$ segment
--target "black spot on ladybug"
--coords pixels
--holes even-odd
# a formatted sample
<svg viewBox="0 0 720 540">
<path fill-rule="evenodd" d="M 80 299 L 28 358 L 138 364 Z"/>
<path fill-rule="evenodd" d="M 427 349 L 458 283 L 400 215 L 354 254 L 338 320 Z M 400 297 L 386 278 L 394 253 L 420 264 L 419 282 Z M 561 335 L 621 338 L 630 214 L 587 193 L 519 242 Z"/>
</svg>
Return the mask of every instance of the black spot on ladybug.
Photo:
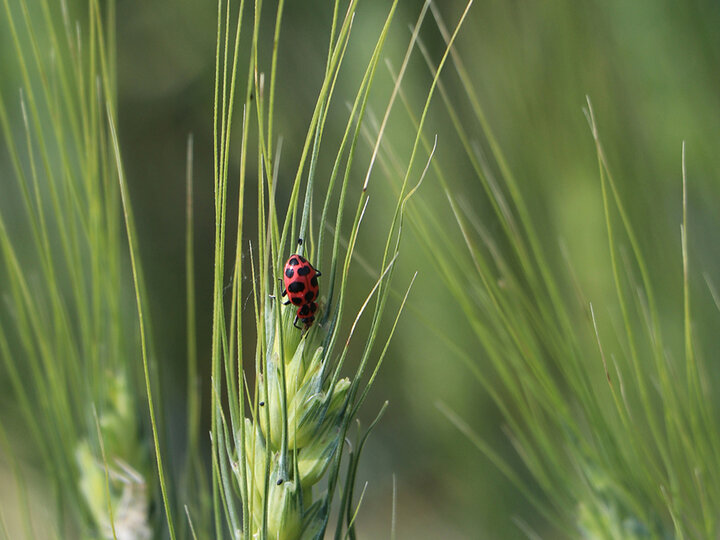
<svg viewBox="0 0 720 540">
<path fill-rule="evenodd" d="M 288 268 L 285 272 L 285 276 L 286 276 L 289 278 L 293 278 L 294 274 L 294 270 L 292 268 Z"/>
<path fill-rule="evenodd" d="M 289 259 L 288 264 L 288 265 L 293 266 L 295 266 L 299 264 L 298 259 L 297 259 L 294 257 L 293 257 Z"/>
<path fill-rule="evenodd" d="M 302 298 L 298 297 L 296 297 L 292 299 L 292 302 L 296 305 L 300 306 L 303 302 Z"/>
<path fill-rule="evenodd" d="M 306 261 L 306 259 L 300 255 L 297 255 L 297 258 L 303 263 L 307 262 Z"/>
<path fill-rule="evenodd" d="M 313 302 L 309 304 L 309 308 L 312 314 L 313 313 L 316 311 L 317 307 L 317 305 Z"/>
<path fill-rule="evenodd" d="M 317 276 L 313 276 L 310 282 L 312 287 L 317 287 L 318 285 Z"/>
<path fill-rule="evenodd" d="M 308 291 L 305 295 L 305 298 L 306 302 L 311 302 L 314 298 L 314 294 L 312 291 Z"/>
<path fill-rule="evenodd" d="M 309 314 L 310 311 L 308 306 L 307 304 L 303 306 L 302 307 L 298 312 L 298 316 L 303 317 Z"/>
<path fill-rule="evenodd" d="M 296 281 L 294 282 L 289 284 L 288 287 L 288 291 L 291 293 L 298 293 L 302 292 L 305 288 L 305 284 L 300 281 Z"/>
<path fill-rule="evenodd" d="M 302 267 L 298 268 L 297 272 L 299 276 L 305 276 L 309 274 L 311 270 L 312 269 L 308 266 L 300 266 Z"/>
</svg>

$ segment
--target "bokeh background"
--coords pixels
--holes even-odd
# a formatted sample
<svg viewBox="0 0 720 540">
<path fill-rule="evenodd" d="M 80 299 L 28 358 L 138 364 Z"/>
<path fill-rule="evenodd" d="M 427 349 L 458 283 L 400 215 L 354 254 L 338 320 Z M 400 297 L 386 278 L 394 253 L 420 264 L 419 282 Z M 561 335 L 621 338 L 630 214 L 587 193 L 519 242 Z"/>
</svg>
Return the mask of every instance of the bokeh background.
<svg viewBox="0 0 720 540">
<path fill-rule="evenodd" d="M 689 188 L 690 256 L 698 273 L 720 276 L 720 244 L 716 239 L 720 193 L 720 3 L 709 0 L 505 1 L 475 1 L 457 44 L 492 127 L 523 192 L 545 246 L 556 259 L 564 242 L 586 296 L 600 301 L 613 293 L 595 149 L 582 108 L 591 97 L 608 158 L 650 265 L 654 279 L 661 290 L 660 310 L 671 326 L 682 301 L 680 245 L 681 195 L 681 143 L 686 140 Z M 409 227 L 396 283 L 399 293 L 417 269 L 418 277 L 381 375 L 361 416 L 368 423 L 386 398 L 391 406 L 367 446 L 359 478 L 369 481 L 358 528 L 365 538 L 389 537 L 395 481 L 397 494 L 398 538 L 524 538 L 513 519 L 518 516 L 543 534 L 543 524 L 527 502 L 436 408 L 439 401 L 451 407 L 529 480 L 505 433 L 502 417 L 468 371 L 437 335 L 451 339 L 483 368 L 484 358 Z M 185 147 L 188 133 L 194 136 L 197 288 L 201 371 L 208 372 L 212 279 L 212 105 L 216 19 L 215 3 L 190 0 L 118 1 L 117 49 L 120 137 L 139 230 L 170 430 L 182 441 L 186 381 L 184 273 Z M 281 37 L 276 132 L 283 137 L 282 175 L 289 185 L 324 70 L 331 13 L 329 1 L 287 2 Z M 390 3 L 372 0 L 361 2 L 328 130 L 330 140 L 342 132 L 346 120 L 345 101 L 351 100 Z M 457 195 L 482 218 L 487 205 L 437 98 L 425 128 L 429 136 L 438 135 L 437 156 Z M 392 205 L 393 181 L 378 173 L 372 178 L 370 206 L 357 251 L 363 260 L 376 261 L 383 245 Z M 398 68 L 422 1 L 401 0 L 385 55 Z M 463 241 L 432 173 L 417 194 L 447 219 L 447 241 Z M 404 82 L 418 112 L 432 77 L 416 53 Z M 400 105 L 396 107 L 387 136 L 402 157 L 409 151 L 410 125 Z M 373 96 L 373 112 L 381 116 L 393 83 L 383 65 Z M 374 279 L 358 265 L 350 302 L 358 307 Z M 430 16 L 421 34 L 436 61 L 445 47 Z M 703 332 L 718 326 L 717 313 L 708 302 L 698 304 L 697 327 Z M 444 79 L 460 110 L 470 111 L 450 65 Z M 437 3 L 447 22 L 454 25 L 466 4 L 450 0 Z M 319 171 L 328 173 L 333 152 L 329 149 Z M 0 74 L 4 93 L 18 82 Z M 0 36 L 0 60 L 7 49 L 7 36 Z M 705 356 L 716 359 L 719 353 L 706 347 Z M 471 135 L 482 138 L 477 127 L 470 126 Z M 357 166 L 358 183 L 366 169 Z"/>
</svg>

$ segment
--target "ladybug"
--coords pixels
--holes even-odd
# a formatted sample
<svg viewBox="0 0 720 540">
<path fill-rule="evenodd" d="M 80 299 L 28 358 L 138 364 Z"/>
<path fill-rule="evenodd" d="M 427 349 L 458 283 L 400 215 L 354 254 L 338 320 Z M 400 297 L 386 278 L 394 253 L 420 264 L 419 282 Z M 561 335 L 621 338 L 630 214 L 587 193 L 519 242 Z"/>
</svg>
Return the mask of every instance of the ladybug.
<svg viewBox="0 0 720 540">
<path fill-rule="evenodd" d="M 289 258 L 284 267 L 284 273 L 283 280 L 285 288 L 282 293 L 282 296 L 288 296 L 288 300 L 285 305 L 292 304 L 298 307 L 298 319 L 305 318 L 299 313 L 302 307 L 308 304 L 314 303 L 318 296 L 319 291 L 317 278 L 321 275 L 304 257 L 298 254 L 293 254 Z"/>
</svg>

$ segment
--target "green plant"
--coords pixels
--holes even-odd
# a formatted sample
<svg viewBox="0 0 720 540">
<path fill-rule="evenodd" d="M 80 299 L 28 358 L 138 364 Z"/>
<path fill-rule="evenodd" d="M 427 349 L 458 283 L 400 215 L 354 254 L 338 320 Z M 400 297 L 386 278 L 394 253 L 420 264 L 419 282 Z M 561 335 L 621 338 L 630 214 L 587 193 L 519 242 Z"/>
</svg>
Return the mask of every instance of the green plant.
<svg viewBox="0 0 720 540">
<path fill-rule="evenodd" d="M 2 288 L 9 301 L 0 323 L 0 353 L 16 410 L 3 419 L 3 426 L 21 422 L 28 432 L 48 485 L 45 491 L 52 519 L 40 519 L 36 506 L 21 495 L 26 492 L 17 462 L 18 493 L 25 508 L 25 536 L 92 536 L 148 538 L 150 534 L 151 473 L 149 448 L 143 441 L 144 423 L 138 418 L 143 396 L 138 390 L 136 323 L 123 298 L 130 287 L 123 264 L 123 246 L 117 178 L 113 164 L 106 111 L 116 108 L 113 35 L 106 37 L 106 29 L 114 27 L 115 5 L 110 1 L 102 14 L 96 0 L 87 2 L 87 15 L 76 20 L 66 4 L 54 5 L 45 1 L 32 5 L 24 0 L 17 3 L 3 2 L 2 32 L 10 38 L 21 89 L 18 98 L 0 92 L 0 125 L 16 185 L 4 184 L 0 223 L 0 255 L 3 263 Z M 3 448 L 11 456 L 14 450 L 9 443 Z M 34 523 L 48 522 L 49 526 L 39 529 Z"/>
<path fill-rule="evenodd" d="M 397 3 L 393 3 L 353 102 L 342 139 L 330 154 L 334 164 L 323 196 L 321 216 L 313 218 L 313 202 L 318 184 L 317 164 L 323 157 L 324 132 L 335 87 L 348 42 L 357 2 L 352 0 L 343 14 L 335 1 L 327 67 L 292 184 L 283 187 L 277 175 L 281 152 L 274 142 L 274 102 L 277 83 L 276 68 L 284 2 L 278 4 L 268 83 L 258 63 L 261 41 L 258 31 L 262 4 L 256 4 L 240 137 L 240 181 L 235 245 L 230 251 L 230 301 L 225 296 L 228 167 L 243 4 L 233 24 L 230 4 L 219 10 L 216 96 L 215 193 L 216 228 L 212 382 L 214 510 L 216 535 L 225 527 L 237 536 L 269 538 L 320 538 L 326 533 L 335 492 L 341 493 L 335 537 L 347 534 L 355 538 L 354 523 L 357 509 L 353 490 L 358 460 L 367 436 L 385 408 L 351 448 L 344 478 L 341 472 L 344 442 L 384 358 L 407 293 L 389 327 L 384 317 L 399 249 L 405 205 L 415 190 L 408 187 L 419 139 L 405 169 L 374 285 L 349 328 L 345 320 L 353 310 L 345 298 L 352 279 L 354 249 L 372 186 L 368 187 L 375 156 L 371 156 L 365 177 L 353 180 L 353 164 L 376 69 Z M 323 271 L 320 309 L 314 325 L 299 332 L 292 323 L 297 308 L 279 306 L 282 266 L 299 238 L 297 249 Z M 257 134 L 257 178 L 258 238 L 250 246 L 249 257 L 243 258 L 243 210 L 250 196 L 245 185 L 247 159 L 252 150 L 250 130 Z M 254 380 L 242 369 L 243 331 L 242 308 L 246 294 L 241 277 L 247 270 L 249 260 L 256 335 Z M 341 377 L 359 319 L 368 310 L 371 324 L 359 347 L 360 360 L 351 377 Z M 345 248 L 340 242 L 347 227 L 343 212 L 355 197 L 355 209 Z M 280 190 L 289 192 L 289 205 L 283 213 L 277 203 Z M 427 7 L 427 3 L 414 30 L 408 52 L 412 51 Z M 386 110 L 386 119 L 397 92 L 397 85 Z M 376 153 L 383 134 L 382 128 L 375 141 Z M 376 352 L 378 341 L 385 344 Z M 327 473 L 327 484 L 320 482 Z"/>
<path fill-rule="evenodd" d="M 493 134 L 463 60 L 453 51 L 453 64 L 475 124 L 459 112 L 461 106 L 442 81 L 438 85 L 446 111 L 478 183 L 482 186 L 489 213 L 480 217 L 456 195 L 457 184 L 447 177 L 442 161 L 435 160 L 431 167 L 447 198 L 460 231 L 459 240 L 450 242 L 433 206 L 421 198 L 407 214 L 454 303 L 467 317 L 481 354 L 471 353 L 446 340 L 499 408 L 508 426 L 511 441 L 534 480 L 530 486 L 487 441 L 475 434 L 472 427 L 443 403 L 440 408 L 533 504 L 556 534 L 592 538 L 715 538 L 718 533 L 717 507 L 720 497 L 717 411 L 712 406 L 712 393 L 704 383 L 708 366 L 696 350 L 697 336 L 693 335 L 685 198 L 679 255 L 684 265 L 677 284 L 683 291 L 681 343 L 672 340 L 673 329 L 662 324 L 652 275 L 669 269 L 649 268 L 601 146 L 595 120 L 588 100 L 587 114 L 597 151 L 610 259 L 608 265 L 615 284 L 616 299 L 603 298 L 602 314 L 617 312 L 618 319 L 597 315 L 598 302 L 588 302 L 572 270 L 571 254 L 566 254 L 565 268 L 549 257 L 558 250 L 543 244 L 524 197 L 522 182 L 516 179 Z M 393 174 L 394 148 L 386 143 L 382 164 Z M 436 9 L 436 20 L 446 43 L 451 37 Z M 409 118 L 418 125 L 405 93 L 401 93 Z M 525 533 L 533 537 L 537 533 L 520 521 Z M 425 57 L 432 75 L 436 70 L 426 51 Z M 425 148 L 431 148 L 430 137 L 423 137 Z M 683 150 L 683 194 L 686 186 Z"/>
</svg>

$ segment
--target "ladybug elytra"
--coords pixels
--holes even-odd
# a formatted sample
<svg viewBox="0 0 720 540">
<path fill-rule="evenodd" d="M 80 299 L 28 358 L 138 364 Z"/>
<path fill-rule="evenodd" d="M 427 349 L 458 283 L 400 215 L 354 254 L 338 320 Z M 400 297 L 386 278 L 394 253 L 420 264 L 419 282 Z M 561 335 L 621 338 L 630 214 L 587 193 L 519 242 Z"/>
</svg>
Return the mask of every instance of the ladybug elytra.
<svg viewBox="0 0 720 540">
<path fill-rule="evenodd" d="M 283 280 L 285 289 L 281 296 L 288 296 L 288 300 L 285 305 L 292 304 L 298 307 L 298 312 L 294 324 L 300 319 L 308 328 L 314 320 L 313 315 L 317 308 L 315 301 L 318 297 L 319 288 L 317 278 L 321 275 L 302 255 L 294 254 L 289 257 L 284 267 Z"/>
</svg>

